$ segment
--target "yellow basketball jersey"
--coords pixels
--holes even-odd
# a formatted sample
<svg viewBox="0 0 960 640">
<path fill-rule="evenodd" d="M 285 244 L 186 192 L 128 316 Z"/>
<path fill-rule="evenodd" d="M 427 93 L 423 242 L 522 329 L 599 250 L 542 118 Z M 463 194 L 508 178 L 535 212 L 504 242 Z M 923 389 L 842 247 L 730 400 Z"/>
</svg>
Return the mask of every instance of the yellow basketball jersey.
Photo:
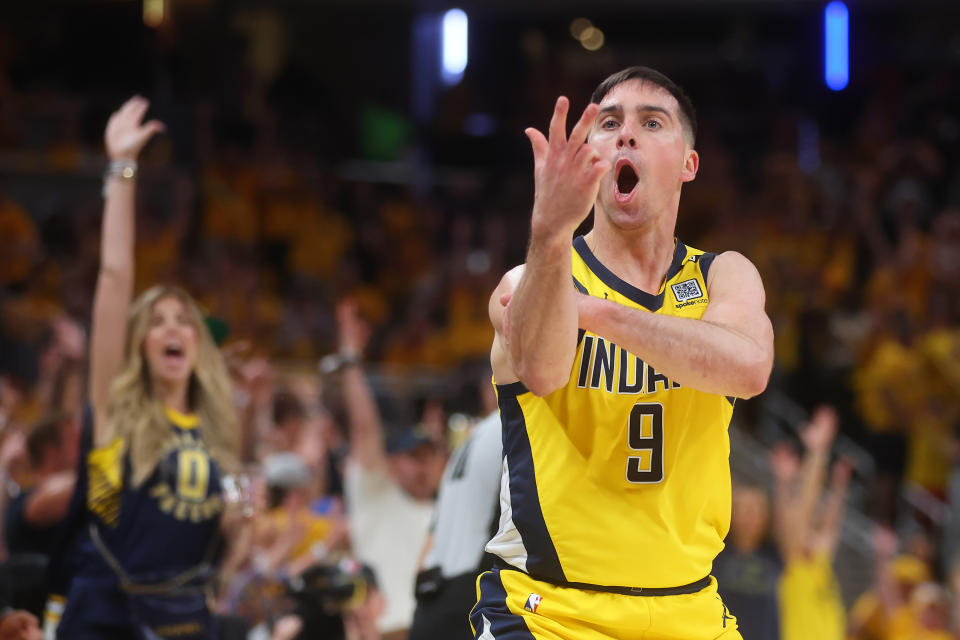
<svg viewBox="0 0 960 640">
<path fill-rule="evenodd" d="M 728 427 L 734 400 L 684 387 L 648 366 L 642 359 L 599 335 L 581 331 L 576 358 L 567 385 L 544 398 L 530 393 L 521 382 L 497 386 L 504 443 L 500 529 L 486 548 L 509 564 L 545 580 L 631 587 L 671 587 L 691 583 L 709 574 L 729 528 L 731 506 Z M 656 314 L 699 319 L 709 304 L 705 278 L 715 255 L 687 247 L 679 241 L 663 287 L 656 296 L 643 292 L 614 275 L 594 256 L 581 236 L 573 245 L 573 284 L 583 293 Z"/>
</svg>

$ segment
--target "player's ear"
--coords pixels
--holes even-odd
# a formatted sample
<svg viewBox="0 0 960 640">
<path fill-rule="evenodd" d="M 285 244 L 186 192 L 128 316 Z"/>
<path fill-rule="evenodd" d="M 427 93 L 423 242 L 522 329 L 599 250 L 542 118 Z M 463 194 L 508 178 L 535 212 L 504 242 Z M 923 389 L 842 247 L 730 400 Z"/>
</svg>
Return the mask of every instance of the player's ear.
<svg viewBox="0 0 960 640">
<path fill-rule="evenodd" d="M 695 149 L 687 149 L 683 170 L 681 174 L 681 182 L 689 182 L 695 179 L 699 166 L 699 156 Z"/>
</svg>

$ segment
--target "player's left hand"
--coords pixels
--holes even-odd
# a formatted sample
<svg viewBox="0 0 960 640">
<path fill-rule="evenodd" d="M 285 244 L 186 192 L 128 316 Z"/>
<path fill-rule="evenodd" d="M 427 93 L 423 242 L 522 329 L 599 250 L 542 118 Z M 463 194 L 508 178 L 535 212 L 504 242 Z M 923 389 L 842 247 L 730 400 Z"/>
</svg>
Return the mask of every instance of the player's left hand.
<svg viewBox="0 0 960 640">
<path fill-rule="evenodd" d="M 557 101 L 548 132 L 549 138 L 533 127 L 525 130 L 533 149 L 535 169 L 535 199 L 532 218 L 532 238 L 535 243 L 539 237 L 562 237 L 566 243 L 576 228 L 588 215 L 596 199 L 600 180 L 611 168 L 610 162 L 601 159 L 595 150 L 585 141 L 599 111 L 599 105 L 589 104 L 567 138 L 566 121 L 570 100 L 561 96 Z"/>
</svg>

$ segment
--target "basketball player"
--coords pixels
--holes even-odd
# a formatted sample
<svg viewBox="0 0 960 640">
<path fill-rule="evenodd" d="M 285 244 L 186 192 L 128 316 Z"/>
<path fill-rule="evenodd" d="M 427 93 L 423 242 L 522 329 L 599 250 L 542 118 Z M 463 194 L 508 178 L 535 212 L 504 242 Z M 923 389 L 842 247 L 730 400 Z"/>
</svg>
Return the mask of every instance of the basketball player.
<svg viewBox="0 0 960 640">
<path fill-rule="evenodd" d="M 685 639 L 740 638 L 735 619 L 720 600 L 710 568 L 729 528 L 731 503 L 728 426 L 735 398 L 749 398 L 764 390 L 772 367 L 773 336 L 760 277 L 752 264 L 739 253 L 711 254 L 689 247 L 673 236 L 682 185 L 696 177 L 700 157 L 694 149 L 696 126 L 691 100 L 669 79 L 653 69 L 632 66 L 601 82 L 568 139 L 566 135 L 567 98 L 558 98 L 547 137 L 533 128 L 525 131 L 533 146 L 536 188 L 527 263 L 506 274 L 490 300 L 490 316 L 496 331 L 491 357 L 504 433 L 500 528 L 486 548 L 500 559 L 498 567 L 478 578 L 479 602 L 470 615 L 476 638 L 502 640 Z M 593 207 L 593 230 L 579 238 L 572 235 Z"/>
</svg>

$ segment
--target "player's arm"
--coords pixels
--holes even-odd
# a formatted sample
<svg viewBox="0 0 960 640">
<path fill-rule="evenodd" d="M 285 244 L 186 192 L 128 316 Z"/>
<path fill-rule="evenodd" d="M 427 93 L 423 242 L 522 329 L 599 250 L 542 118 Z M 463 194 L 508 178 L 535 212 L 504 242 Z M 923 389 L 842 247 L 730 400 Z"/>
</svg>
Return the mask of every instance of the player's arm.
<svg viewBox="0 0 960 640">
<path fill-rule="evenodd" d="M 359 362 L 368 337 L 368 328 L 358 315 L 355 303 L 351 301 L 343 301 L 338 304 L 336 309 L 340 354 L 353 363 L 345 368 L 342 377 L 344 400 L 348 418 L 350 457 L 364 468 L 370 470 L 384 467 L 386 463 L 386 452 L 381 419 L 370 384 Z"/>
<path fill-rule="evenodd" d="M 521 278 L 524 270 L 524 265 L 518 265 L 505 274 L 491 296 L 488 305 L 488 313 L 495 332 L 491 353 L 491 366 L 495 382 L 499 384 L 509 384 L 519 380 L 514 368 L 508 344 L 510 338 L 509 331 L 508 302 Z"/>
<path fill-rule="evenodd" d="M 531 240 L 523 273 L 513 292 L 508 311 L 510 336 L 507 346 L 516 376 L 536 395 L 545 395 L 563 386 L 568 380 L 576 353 L 578 325 L 577 299 L 571 276 L 571 242 L 574 231 L 587 216 L 596 199 L 600 179 L 610 168 L 609 163 L 601 160 L 585 140 L 600 108 L 594 104 L 588 105 L 567 140 L 566 119 L 569 103 L 563 96 L 557 101 L 547 137 L 535 129 L 526 129 L 534 152 L 536 193 L 531 222 Z"/>
<path fill-rule="evenodd" d="M 654 314 L 585 295 L 578 295 L 580 326 L 608 339 L 640 357 L 660 373 L 684 386 L 715 394 L 745 398 L 757 395 L 765 389 L 773 364 L 773 329 L 764 309 L 765 294 L 759 274 L 754 266 L 738 252 L 727 252 L 714 259 L 707 283 L 709 304 L 700 320 Z"/>
<path fill-rule="evenodd" d="M 102 435 L 110 384 L 122 365 L 124 358 L 126 323 L 134 285 L 134 231 L 135 179 L 111 175 L 105 182 L 105 201 L 102 225 L 100 265 L 93 304 L 90 357 L 90 398 L 96 418 L 94 424 L 94 441 L 97 446 L 103 446 Z M 163 125 L 155 120 L 140 124 L 150 103 L 142 97 L 133 97 L 110 117 L 105 133 L 106 150 L 111 162 L 135 163 L 142 148 L 154 134 L 163 130 Z"/>
</svg>

